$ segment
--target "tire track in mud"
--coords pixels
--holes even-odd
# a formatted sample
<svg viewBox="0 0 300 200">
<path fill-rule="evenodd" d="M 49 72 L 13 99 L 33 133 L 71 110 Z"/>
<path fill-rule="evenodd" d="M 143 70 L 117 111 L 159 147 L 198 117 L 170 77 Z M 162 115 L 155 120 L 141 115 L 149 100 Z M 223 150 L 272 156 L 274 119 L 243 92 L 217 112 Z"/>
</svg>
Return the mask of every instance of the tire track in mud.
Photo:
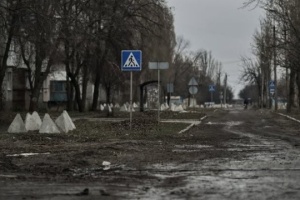
<svg viewBox="0 0 300 200">
<path fill-rule="evenodd" d="M 176 166 L 166 166 L 164 171 L 163 166 L 147 171 L 152 175 L 160 177 L 163 180 L 175 179 L 179 176 L 183 186 L 175 188 L 162 188 L 158 185 L 149 190 L 149 193 L 144 194 L 145 199 L 150 199 L 154 197 L 160 199 L 184 199 L 188 198 L 197 199 L 240 199 L 242 194 L 247 199 L 261 199 L 279 197 L 278 199 L 284 198 L 288 196 L 294 199 L 300 194 L 297 190 L 300 186 L 294 178 L 294 174 L 299 174 L 300 168 L 296 161 L 293 165 L 293 159 L 288 159 L 284 156 L 288 155 L 295 159 L 299 155 L 299 151 L 294 151 L 292 147 L 285 142 L 277 138 L 267 138 L 258 134 L 257 131 L 250 127 L 247 132 L 238 129 L 242 127 L 247 126 L 241 121 L 228 121 L 226 122 L 208 122 L 209 125 L 224 125 L 219 127 L 224 131 L 228 133 L 238 135 L 242 138 L 250 138 L 251 144 L 238 143 L 234 144 L 225 144 L 224 151 L 243 152 L 244 157 L 242 159 L 230 158 L 224 159 L 218 158 L 194 164 L 188 163 Z M 294 185 L 289 188 L 290 193 L 286 193 L 286 187 L 277 186 L 276 183 L 282 183 L 283 179 L 285 184 Z M 274 192 L 275 188 L 278 191 Z"/>
</svg>

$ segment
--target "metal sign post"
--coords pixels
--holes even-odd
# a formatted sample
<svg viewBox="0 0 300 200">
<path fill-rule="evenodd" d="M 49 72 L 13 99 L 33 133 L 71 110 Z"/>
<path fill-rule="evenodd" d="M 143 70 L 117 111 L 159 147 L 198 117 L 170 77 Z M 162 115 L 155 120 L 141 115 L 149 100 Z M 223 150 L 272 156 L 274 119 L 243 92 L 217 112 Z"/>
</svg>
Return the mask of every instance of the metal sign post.
<svg viewBox="0 0 300 200">
<path fill-rule="evenodd" d="M 159 124 L 160 121 L 160 70 L 163 69 L 168 69 L 169 67 L 169 63 L 167 62 L 149 62 L 149 69 L 157 69 L 158 73 L 158 116 L 157 118 Z"/>
<path fill-rule="evenodd" d="M 142 51 L 138 50 L 122 50 L 121 55 L 121 70 L 124 71 L 130 71 L 130 108 L 129 106 L 130 112 L 130 131 L 132 128 L 132 119 L 133 101 L 133 78 L 133 71 L 141 71 L 142 69 Z"/>
<path fill-rule="evenodd" d="M 133 99 L 133 85 L 132 87 L 133 83 L 132 85 L 133 79 L 133 74 L 131 70 L 130 75 L 130 131 L 132 128 L 132 115 L 133 101 L 132 103 Z"/>
<path fill-rule="evenodd" d="M 195 95 L 198 91 L 198 87 L 197 89 L 198 83 L 194 77 L 192 77 L 188 84 L 189 88 L 190 95 L 191 93 L 193 96 L 193 108 L 195 108 L 195 101 L 196 103 Z"/>
<path fill-rule="evenodd" d="M 213 101 L 213 92 L 215 92 L 215 85 L 209 85 L 209 92 L 211 92 L 211 105 Z"/>
<path fill-rule="evenodd" d="M 220 92 L 220 97 L 221 109 L 223 106 L 223 96 L 224 98 L 223 93 L 224 92 Z M 225 102 L 224 101 L 224 103 L 225 103 Z M 226 107 L 226 106 L 225 105 L 225 107 Z"/>
<path fill-rule="evenodd" d="M 167 86 L 167 90 L 168 96 L 167 101 L 168 105 L 170 105 L 170 101 L 172 94 L 174 91 L 174 87 L 173 83 L 168 83 Z"/>
<path fill-rule="evenodd" d="M 158 77 L 158 115 L 157 120 L 158 118 L 158 124 L 160 121 L 160 107 L 161 109 L 160 104 L 160 70 L 158 66 L 158 61 L 157 63 Z"/>
</svg>

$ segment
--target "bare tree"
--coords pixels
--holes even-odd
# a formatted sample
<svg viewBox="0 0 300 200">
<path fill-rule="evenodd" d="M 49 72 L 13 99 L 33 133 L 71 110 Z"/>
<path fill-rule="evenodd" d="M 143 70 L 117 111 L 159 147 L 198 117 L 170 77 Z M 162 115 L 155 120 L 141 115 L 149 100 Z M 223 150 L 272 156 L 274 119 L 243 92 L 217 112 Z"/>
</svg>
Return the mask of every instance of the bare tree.
<svg viewBox="0 0 300 200">
<path fill-rule="evenodd" d="M 0 3 L 0 90 L 2 90 L 2 86 L 6 70 L 7 70 L 7 61 L 9 56 L 9 52 L 11 48 L 12 42 L 13 44 L 13 39 L 20 24 L 20 12 L 24 10 L 26 8 L 23 2 L 19 0 L 17 1 L 2 0 Z M 2 109 L 3 103 L 3 99 L 4 99 L 2 91 L 0 93 L 0 109 Z"/>
<path fill-rule="evenodd" d="M 300 50 L 299 41 L 300 43 L 300 17 L 299 19 L 300 2 L 296 0 L 250 0 L 244 3 L 247 6 L 256 4 L 264 8 L 267 12 L 267 18 L 271 19 L 273 20 L 274 38 L 276 38 L 276 45 L 270 45 L 273 47 L 268 51 L 276 51 L 277 53 L 276 59 L 273 60 L 273 63 L 278 63 L 282 67 L 286 69 L 286 89 L 290 91 L 285 93 L 289 93 L 288 98 L 288 102 L 287 111 L 290 112 L 294 106 L 300 107 L 300 95 L 296 98 L 295 94 L 299 94 L 300 78 L 298 78 L 300 75 L 300 70 L 299 66 L 300 62 L 299 56 Z M 297 84 L 297 87 L 294 85 Z"/>
<path fill-rule="evenodd" d="M 57 25 L 57 19 L 55 18 L 55 14 L 58 4 L 46 1 L 38 2 L 32 0 L 27 2 L 27 6 L 31 8 L 28 10 L 23 12 L 21 17 L 22 23 L 19 28 L 18 35 L 18 39 L 22 58 L 28 70 L 28 80 L 30 84 L 30 103 L 29 110 L 32 111 L 37 110 L 38 106 L 38 101 L 44 80 L 45 80 L 50 72 L 53 65 L 56 64 L 60 43 L 60 29 Z"/>
</svg>

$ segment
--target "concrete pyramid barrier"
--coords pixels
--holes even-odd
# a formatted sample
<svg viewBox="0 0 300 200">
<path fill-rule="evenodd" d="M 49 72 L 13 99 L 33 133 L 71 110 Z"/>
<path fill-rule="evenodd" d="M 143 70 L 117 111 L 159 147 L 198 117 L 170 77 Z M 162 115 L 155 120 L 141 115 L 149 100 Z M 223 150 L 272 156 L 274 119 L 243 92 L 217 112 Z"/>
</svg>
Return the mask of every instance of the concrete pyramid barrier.
<svg viewBox="0 0 300 200">
<path fill-rule="evenodd" d="M 30 113 L 27 113 L 25 119 L 25 126 L 26 130 L 30 130 L 33 120 L 30 118 L 32 117 Z"/>
<path fill-rule="evenodd" d="M 35 131 L 40 129 L 42 122 L 40 118 L 40 117 L 36 111 L 31 115 L 29 114 L 31 113 L 27 113 L 25 121 L 25 126 L 28 131 Z"/>
<path fill-rule="evenodd" d="M 165 105 L 166 109 L 169 109 L 169 107 L 168 103 L 163 104 Z"/>
<path fill-rule="evenodd" d="M 109 113 L 112 113 L 112 109 L 111 106 L 108 105 L 108 109 Z"/>
<path fill-rule="evenodd" d="M 161 106 L 160 110 L 163 111 L 167 109 L 165 105 L 166 104 L 161 104 Z"/>
<path fill-rule="evenodd" d="M 115 105 L 115 108 L 120 108 L 120 106 L 117 102 Z"/>
<path fill-rule="evenodd" d="M 42 121 L 39 115 L 35 110 L 32 114 L 32 117 L 36 122 L 39 126 L 40 127 L 42 123 Z"/>
<path fill-rule="evenodd" d="M 100 105 L 100 110 L 103 111 L 104 110 L 104 106 L 102 105 Z"/>
<path fill-rule="evenodd" d="M 184 111 L 183 107 L 181 106 L 183 105 L 179 105 L 175 107 L 174 111 L 176 112 L 180 112 Z"/>
<path fill-rule="evenodd" d="M 124 104 L 120 109 L 121 112 L 127 112 L 128 110 L 126 104 Z"/>
<path fill-rule="evenodd" d="M 76 129 L 76 127 L 71 118 L 65 109 L 63 112 L 69 120 L 70 123 L 72 127 L 72 130 Z"/>
<path fill-rule="evenodd" d="M 8 130 L 9 133 L 25 133 L 27 132 L 23 119 L 22 119 L 20 114 L 17 114 L 12 122 L 9 127 Z"/>
<path fill-rule="evenodd" d="M 175 111 L 176 107 L 176 105 L 172 103 L 171 104 L 170 109 L 172 110 L 170 111 Z"/>
<path fill-rule="evenodd" d="M 135 112 L 135 111 L 134 107 L 130 108 L 130 106 L 129 106 L 127 111 L 130 112 L 130 111 Z"/>
<path fill-rule="evenodd" d="M 39 130 L 39 133 L 60 133 L 59 129 L 58 128 L 51 118 L 50 118 L 49 114 L 46 113 L 43 119 L 42 125 L 41 126 Z"/>
<path fill-rule="evenodd" d="M 62 111 L 64 112 L 55 120 L 56 125 L 58 126 L 60 130 L 66 133 L 67 133 L 72 130 L 76 128 L 71 119 L 66 111 Z"/>
</svg>

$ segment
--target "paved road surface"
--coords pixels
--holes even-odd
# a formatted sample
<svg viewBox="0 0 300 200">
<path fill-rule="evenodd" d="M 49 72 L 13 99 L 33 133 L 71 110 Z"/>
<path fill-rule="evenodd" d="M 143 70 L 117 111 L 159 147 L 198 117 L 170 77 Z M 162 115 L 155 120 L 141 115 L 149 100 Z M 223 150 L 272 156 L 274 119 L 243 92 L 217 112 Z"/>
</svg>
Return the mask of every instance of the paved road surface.
<svg viewBox="0 0 300 200">
<path fill-rule="evenodd" d="M 217 111 L 212 114 L 201 123 L 184 134 L 189 135 L 196 139 L 190 140 L 186 139 L 168 149 L 174 156 L 174 161 L 165 161 L 143 164 L 138 168 L 123 166 L 104 175 L 102 179 L 90 180 L 79 180 L 75 183 L 59 182 L 51 180 L 33 180 L 27 181 L 7 179 L 0 181 L 0 199 L 201 199 L 205 200 L 226 199 L 256 199 L 300 199 L 300 124 L 268 111 L 239 110 L 233 109 L 229 111 Z M 89 194 L 79 193 L 85 188 L 89 188 Z M 146 157 L 151 157 L 145 152 L 140 152 Z"/>
</svg>

